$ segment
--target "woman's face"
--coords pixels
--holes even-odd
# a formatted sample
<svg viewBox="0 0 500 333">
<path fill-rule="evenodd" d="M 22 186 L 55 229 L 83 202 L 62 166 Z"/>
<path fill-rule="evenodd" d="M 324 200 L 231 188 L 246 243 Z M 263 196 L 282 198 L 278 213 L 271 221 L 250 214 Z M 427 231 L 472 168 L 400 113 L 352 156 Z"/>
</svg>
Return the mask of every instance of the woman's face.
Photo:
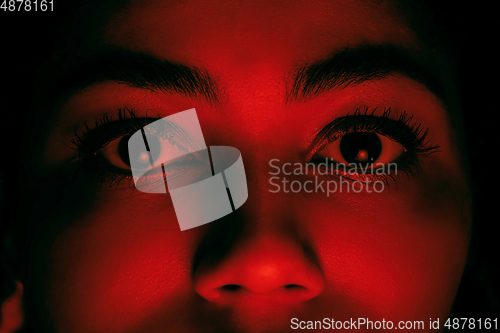
<svg viewBox="0 0 500 333">
<path fill-rule="evenodd" d="M 426 46 L 401 13 L 389 1 L 185 2 L 153 0 L 84 8 L 66 29 L 58 60 L 43 79 L 51 89 L 59 81 L 68 90 L 51 100 L 50 112 L 32 156 L 37 178 L 31 192 L 45 195 L 26 195 L 23 211 L 38 212 L 36 234 L 30 245 L 29 292 L 26 299 L 38 309 L 33 319 L 48 332 L 279 332 L 307 326 L 307 321 L 334 322 L 362 318 L 373 321 L 423 321 L 424 329 L 430 331 L 429 320 L 445 319 L 451 309 L 466 258 L 468 241 L 468 213 L 463 208 L 467 187 L 455 131 L 450 122 L 454 102 L 443 58 Z M 181 232 L 170 196 L 136 191 L 121 148 L 134 124 L 150 122 L 195 107 L 207 145 L 235 146 L 241 152 L 248 186 L 248 199 L 240 209 L 220 220 Z M 324 162 L 326 158 L 338 163 L 375 163 L 385 174 L 357 169 L 357 174 L 296 171 L 299 164 Z M 389 175 L 384 165 L 395 163 Z"/>
</svg>

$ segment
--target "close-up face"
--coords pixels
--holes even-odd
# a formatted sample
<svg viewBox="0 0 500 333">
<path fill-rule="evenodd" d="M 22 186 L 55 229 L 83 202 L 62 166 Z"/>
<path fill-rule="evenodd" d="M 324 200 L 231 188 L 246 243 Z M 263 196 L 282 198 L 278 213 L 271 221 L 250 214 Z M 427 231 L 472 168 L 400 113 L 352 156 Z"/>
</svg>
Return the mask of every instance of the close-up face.
<svg viewBox="0 0 500 333">
<path fill-rule="evenodd" d="M 40 115 L 31 146 L 25 149 L 30 185 L 22 191 L 18 216 L 19 233 L 28 234 L 23 241 L 26 271 L 23 282 L 29 318 L 41 332 L 285 332 L 307 327 L 309 321 L 320 321 L 325 327 L 360 317 L 373 322 L 392 321 L 394 327 L 410 328 L 422 320 L 424 331 L 434 331 L 428 321 L 441 319 L 441 326 L 452 308 L 467 257 L 470 222 L 467 197 L 468 187 L 457 119 L 458 112 L 452 72 L 445 56 L 425 42 L 408 4 L 385 1 L 184 1 L 154 0 L 79 6 L 64 22 L 52 58 L 41 65 L 32 113 Z M 170 193 L 146 193 L 136 190 L 126 146 L 131 135 L 153 121 L 194 108 L 207 146 L 232 146 L 240 151 L 249 195 L 245 203 L 230 214 L 209 223 L 181 231 Z M 197 162 L 164 165 L 164 176 L 195 177 Z M 164 139 L 155 141 L 159 150 L 183 149 L 182 144 Z M 361 325 L 361 331 L 375 327 Z"/>
</svg>

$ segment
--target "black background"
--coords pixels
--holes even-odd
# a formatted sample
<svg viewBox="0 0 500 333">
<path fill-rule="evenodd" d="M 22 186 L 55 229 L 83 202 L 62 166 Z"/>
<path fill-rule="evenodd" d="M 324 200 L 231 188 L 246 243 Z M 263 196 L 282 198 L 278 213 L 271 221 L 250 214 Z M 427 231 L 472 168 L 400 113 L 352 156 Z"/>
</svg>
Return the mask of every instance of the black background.
<svg viewBox="0 0 500 333">
<path fill-rule="evenodd" d="M 500 168 L 499 126 L 495 102 L 499 92 L 497 69 L 500 62 L 496 53 L 499 28 L 495 26 L 497 7 L 485 2 L 429 1 L 427 4 L 434 14 L 436 20 L 452 43 L 458 71 L 458 82 L 465 126 L 467 146 L 471 168 L 472 195 L 475 201 L 473 234 L 468 262 L 451 317 L 485 318 L 500 317 L 500 294 L 499 290 L 500 272 L 499 229 L 497 176 Z M 30 137 L 20 137 L 21 132 L 15 124 L 24 124 L 29 107 L 36 65 L 48 50 L 47 41 L 53 39 L 56 33 L 53 29 L 67 10 L 61 1 L 55 1 L 54 12 L 0 12 L 0 177 L 5 178 L 15 173 L 20 168 L 16 158 L 16 148 Z M 5 271 L 0 268 L 0 302 L 12 293 L 14 286 Z M 13 198 L 0 186 L 0 208 L 15 205 Z M 7 255 L 2 255 L 3 266 L 10 267 L 12 259 Z M 10 218 L 3 209 L 3 223 Z"/>
</svg>

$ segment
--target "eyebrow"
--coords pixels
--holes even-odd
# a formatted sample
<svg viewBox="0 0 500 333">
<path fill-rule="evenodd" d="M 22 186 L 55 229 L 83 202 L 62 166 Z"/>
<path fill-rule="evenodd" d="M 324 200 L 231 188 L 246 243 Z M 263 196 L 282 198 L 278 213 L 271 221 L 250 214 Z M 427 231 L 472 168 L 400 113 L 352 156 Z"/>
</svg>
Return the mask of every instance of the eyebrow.
<svg viewBox="0 0 500 333">
<path fill-rule="evenodd" d="M 218 104 L 220 94 L 216 82 L 206 71 L 161 59 L 146 54 L 123 51 L 115 51 L 92 58 L 72 71 L 62 74 L 49 94 L 56 95 L 95 84 L 110 81 L 139 88 L 170 93 L 178 93 L 194 99 L 202 99 L 213 105 Z"/>
<path fill-rule="evenodd" d="M 423 84 L 439 98 L 444 98 L 444 87 L 431 70 L 415 59 L 404 49 L 390 45 L 367 45 L 354 48 L 348 48 L 334 54 L 325 61 L 303 66 L 294 73 L 291 88 L 286 95 L 287 103 L 296 100 L 307 100 L 333 89 L 352 87 L 365 81 L 376 79 L 382 79 L 392 74 L 398 73 Z"/>
</svg>

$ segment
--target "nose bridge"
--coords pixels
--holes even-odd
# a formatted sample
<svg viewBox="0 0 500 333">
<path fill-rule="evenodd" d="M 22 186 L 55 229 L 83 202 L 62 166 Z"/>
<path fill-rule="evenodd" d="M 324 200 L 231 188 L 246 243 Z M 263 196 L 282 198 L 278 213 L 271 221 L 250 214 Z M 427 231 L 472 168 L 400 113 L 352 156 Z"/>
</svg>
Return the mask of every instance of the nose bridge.
<svg viewBox="0 0 500 333">
<path fill-rule="evenodd" d="M 295 198 L 283 192 L 276 192 L 271 182 L 272 173 L 276 171 L 270 166 L 277 160 L 286 160 L 283 156 L 283 148 L 277 145 L 271 148 L 265 148 L 270 144 L 260 143 L 253 147 L 244 147 L 244 161 L 249 195 L 247 201 L 243 207 L 243 212 L 251 221 L 251 227 L 255 228 L 258 226 L 262 228 L 273 228 L 279 225 L 287 224 L 285 229 L 290 230 L 293 228 L 292 222 L 293 218 L 293 207 L 292 202 Z M 267 153 L 260 154 L 254 150 L 263 150 Z"/>
<path fill-rule="evenodd" d="M 248 193 L 248 197 L 245 203 L 238 211 L 238 220 L 231 223 L 242 223 L 243 232 L 240 236 L 245 241 L 240 241 L 242 246 L 246 246 L 250 243 L 264 247 L 275 241 L 287 246 L 291 248 L 299 244 L 302 237 L 297 234 L 299 226 L 294 216 L 294 202 L 295 198 L 282 192 L 274 193 L 270 184 L 269 180 L 271 176 L 269 164 L 270 156 L 267 154 L 264 156 L 251 155 L 251 152 L 246 151 L 249 161 L 245 165 L 245 170 L 247 179 Z"/>
</svg>

